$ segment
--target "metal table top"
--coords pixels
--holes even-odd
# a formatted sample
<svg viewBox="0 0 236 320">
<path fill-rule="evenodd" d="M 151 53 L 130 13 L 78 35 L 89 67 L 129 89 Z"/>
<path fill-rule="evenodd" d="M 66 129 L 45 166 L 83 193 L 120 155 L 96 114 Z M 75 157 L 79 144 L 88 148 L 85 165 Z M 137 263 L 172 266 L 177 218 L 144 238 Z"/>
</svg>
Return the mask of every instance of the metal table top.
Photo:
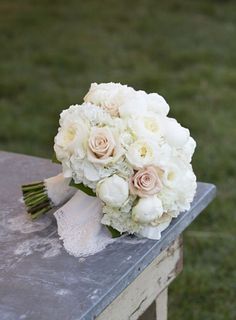
<svg viewBox="0 0 236 320">
<path fill-rule="evenodd" d="M 0 152 L 0 320 L 18 320 L 22 319 L 39 320 L 82 320 L 93 319 L 97 315 L 132 282 L 153 259 L 184 231 L 187 227 L 203 210 L 211 202 L 215 195 L 216 189 L 214 185 L 205 183 L 198 183 L 197 193 L 189 211 L 181 213 L 162 234 L 161 240 L 157 241 L 126 236 L 117 240 L 95 255 L 84 258 L 76 258 L 66 253 L 58 237 L 55 218 L 50 214 L 35 222 L 28 221 L 22 200 L 20 186 L 25 183 L 45 178 L 57 174 L 60 170 L 60 166 L 53 164 L 50 160 L 5 152 Z"/>
</svg>

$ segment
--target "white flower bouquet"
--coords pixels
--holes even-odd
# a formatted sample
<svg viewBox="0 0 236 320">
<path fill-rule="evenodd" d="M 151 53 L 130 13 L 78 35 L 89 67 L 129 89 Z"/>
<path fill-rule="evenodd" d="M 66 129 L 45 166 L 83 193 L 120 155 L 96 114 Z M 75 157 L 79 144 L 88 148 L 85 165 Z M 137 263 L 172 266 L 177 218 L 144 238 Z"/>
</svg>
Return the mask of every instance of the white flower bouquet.
<svg viewBox="0 0 236 320">
<path fill-rule="evenodd" d="M 162 231 L 168 226 L 172 218 L 178 216 L 181 211 L 188 210 L 196 190 L 196 178 L 192 169 L 191 160 L 196 144 L 190 134 L 188 129 L 182 127 L 175 119 L 168 117 L 169 106 L 162 96 L 155 93 L 148 94 L 143 91 L 137 91 L 128 86 L 114 83 L 100 84 L 93 83 L 85 97 L 82 105 L 72 105 L 60 114 L 60 126 L 55 139 L 54 149 L 57 161 L 62 164 L 62 173 L 55 177 L 31 184 L 22 186 L 25 203 L 28 211 L 33 219 L 45 213 L 55 206 L 60 206 L 72 198 L 78 189 L 88 195 L 89 203 L 93 201 L 94 196 L 101 205 L 101 213 L 99 223 L 106 225 L 114 237 L 125 233 L 138 235 L 154 239 L 159 239 Z M 78 210 L 83 211 L 78 199 Z"/>
</svg>

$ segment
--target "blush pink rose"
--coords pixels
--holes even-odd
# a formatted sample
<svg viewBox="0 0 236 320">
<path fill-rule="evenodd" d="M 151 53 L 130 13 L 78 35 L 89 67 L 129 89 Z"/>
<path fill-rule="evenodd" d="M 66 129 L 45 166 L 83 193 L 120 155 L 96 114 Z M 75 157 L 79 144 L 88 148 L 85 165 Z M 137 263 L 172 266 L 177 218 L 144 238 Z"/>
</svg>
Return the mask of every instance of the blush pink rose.
<svg viewBox="0 0 236 320">
<path fill-rule="evenodd" d="M 130 190 L 131 194 L 136 195 L 140 197 L 148 197 L 158 193 L 161 189 L 162 188 L 162 184 L 158 174 L 161 171 L 153 166 L 149 166 L 147 167 L 139 170 L 130 178 L 129 185 Z"/>
<path fill-rule="evenodd" d="M 114 155 L 115 147 L 116 143 L 112 133 L 110 129 L 106 127 L 101 128 L 97 127 L 93 127 L 95 128 L 92 128 L 90 136 L 88 142 L 88 158 L 91 162 L 98 163 L 106 163 L 107 159 L 108 159 Z"/>
</svg>

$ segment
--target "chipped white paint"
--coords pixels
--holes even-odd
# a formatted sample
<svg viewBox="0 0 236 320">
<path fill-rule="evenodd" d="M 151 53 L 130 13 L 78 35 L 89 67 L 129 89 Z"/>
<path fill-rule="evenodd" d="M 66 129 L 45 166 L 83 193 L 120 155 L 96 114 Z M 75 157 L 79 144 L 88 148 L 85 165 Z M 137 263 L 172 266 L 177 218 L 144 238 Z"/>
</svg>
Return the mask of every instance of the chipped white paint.
<svg viewBox="0 0 236 320">
<path fill-rule="evenodd" d="M 156 320 L 167 320 L 168 312 L 168 288 L 166 288 L 159 294 L 155 301 L 156 311 Z"/>
<path fill-rule="evenodd" d="M 152 303 L 156 300 L 157 303 L 156 320 L 166 320 L 167 312 L 167 298 L 165 290 L 169 287 L 168 286 L 175 278 L 182 269 L 182 241 L 178 239 L 159 255 L 136 279 L 95 319 L 98 320 L 137 320 Z M 165 306 L 160 307 L 160 303 L 165 303 Z M 161 293 L 163 296 L 158 297 Z"/>
</svg>

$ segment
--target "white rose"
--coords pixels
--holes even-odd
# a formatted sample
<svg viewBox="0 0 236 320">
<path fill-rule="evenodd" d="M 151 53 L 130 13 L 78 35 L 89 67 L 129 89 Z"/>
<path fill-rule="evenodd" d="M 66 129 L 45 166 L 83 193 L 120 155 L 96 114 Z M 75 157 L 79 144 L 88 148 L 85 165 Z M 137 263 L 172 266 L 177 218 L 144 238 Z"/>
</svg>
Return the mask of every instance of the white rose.
<svg viewBox="0 0 236 320">
<path fill-rule="evenodd" d="M 132 212 L 132 219 L 136 222 L 138 222 L 142 224 L 148 224 L 156 220 L 162 216 L 163 212 L 162 202 L 155 196 L 151 196 L 153 197 L 143 198 L 139 199 L 137 205 L 133 207 Z"/>
<path fill-rule="evenodd" d="M 163 97 L 156 93 L 151 93 L 147 95 L 148 112 L 149 111 L 151 111 L 156 113 L 160 115 L 166 116 L 168 113 L 170 108 L 169 107 L 169 106 Z"/>
<path fill-rule="evenodd" d="M 96 192 L 99 198 L 108 205 L 112 207 L 121 207 L 125 202 L 128 198 L 129 191 L 128 182 L 127 182 L 122 178 L 117 175 L 114 175 L 110 177 L 105 179 L 98 183 Z"/>
<path fill-rule="evenodd" d="M 149 139 L 140 139 L 131 144 L 126 154 L 127 159 L 130 164 L 136 169 L 142 168 L 149 165 L 155 164 L 156 162 L 158 151 L 158 145 L 153 140 Z"/>
<path fill-rule="evenodd" d="M 165 137 L 169 145 L 176 148 L 181 148 L 188 140 L 190 136 L 189 130 L 181 126 L 175 119 L 166 117 L 165 120 Z"/>
</svg>

